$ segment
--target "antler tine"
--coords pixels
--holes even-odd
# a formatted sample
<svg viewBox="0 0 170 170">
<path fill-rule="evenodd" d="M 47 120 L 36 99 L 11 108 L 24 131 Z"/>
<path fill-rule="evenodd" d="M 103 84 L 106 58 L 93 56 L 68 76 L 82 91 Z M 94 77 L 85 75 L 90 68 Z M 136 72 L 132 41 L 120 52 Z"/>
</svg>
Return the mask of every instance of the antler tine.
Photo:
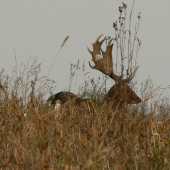
<svg viewBox="0 0 170 170">
<path fill-rule="evenodd" d="M 99 40 L 102 35 L 103 37 L 103 34 L 102 34 L 97 38 L 95 43 L 97 43 Z M 105 38 L 101 41 L 103 44 L 103 42 L 105 39 Z M 94 44 L 93 42 L 92 44 Z M 99 43 L 100 43 L 101 42 L 99 42 Z"/>
<path fill-rule="evenodd" d="M 105 39 L 105 38 L 99 42 L 100 37 L 104 34 L 102 34 L 96 39 L 95 43 L 92 43 L 93 47 L 93 51 L 91 51 L 87 46 L 88 51 L 91 53 L 92 57 L 92 61 L 93 61 L 97 60 L 95 59 L 96 57 L 96 55 L 100 55 L 101 54 L 100 49 L 101 51 L 101 46 Z"/>
<path fill-rule="evenodd" d="M 126 79 L 122 80 L 123 82 L 127 82 L 127 83 L 132 80 L 136 73 L 139 67 L 138 65 L 133 71 L 133 73 L 131 68 L 131 73 L 129 77 Z"/>
</svg>

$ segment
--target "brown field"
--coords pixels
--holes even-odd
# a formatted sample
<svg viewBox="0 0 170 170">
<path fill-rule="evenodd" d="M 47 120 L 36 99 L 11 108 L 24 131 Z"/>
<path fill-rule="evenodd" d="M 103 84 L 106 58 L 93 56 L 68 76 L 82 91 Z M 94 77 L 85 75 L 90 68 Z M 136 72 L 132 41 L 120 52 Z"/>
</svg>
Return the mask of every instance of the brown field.
<svg viewBox="0 0 170 170">
<path fill-rule="evenodd" d="M 25 73 L 21 77 L 9 79 L 1 74 L 4 80 L 8 81 L 7 91 L 1 89 L 0 112 L 0 167 L 3 169 L 44 169 L 66 169 L 70 170 L 83 169 L 112 169 L 116 170 L 127 169 L 170 169 L 170 128 L 169 111 L 168 106 L 165 102 L 167 100 L 158 100 L 154 103 L 148 104 L 148 99 L 155 96 L 156 91 L 150 89 L 148 81 L 143 85 L 142 94 L 142 103 L 138 105 L 130 105 L 123 111 L 118 111 L 114 110 L 100 98 L 100 92 L 97 98 L 92 98 L 89 104 L 80 107 L 74 105 L 70 102 L 62 106 L 59 111 L 55 110 L 53 106 L 49 107 L 48 103 L 42 99 L 41 91 L 46 85 L 46 94 L 51 88 L 50 81 L 44 80 L 47 84 L 42 86 L 43 80 L 39 81 L 36 77 L 37 73 L 24 80 Z M 34 66 L 35 73 L 39 72 L 38 66 Z M 40 85 L 35 91 L 36 84 Z M 27 80 L 32 78 L 32 82 Z"/>
</svg>

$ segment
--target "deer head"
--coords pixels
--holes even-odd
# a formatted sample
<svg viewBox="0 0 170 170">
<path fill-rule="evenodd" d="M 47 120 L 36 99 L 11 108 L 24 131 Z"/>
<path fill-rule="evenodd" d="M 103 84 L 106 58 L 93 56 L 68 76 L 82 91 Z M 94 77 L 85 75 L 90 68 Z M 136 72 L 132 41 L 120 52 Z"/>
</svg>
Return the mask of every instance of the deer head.
<svg viewBox="0 0 170 170">
<path fill-rule="evenodd" d="M 103 40 L 99 41 L 100 38 L 103 34 L 99 36 L 93 44 L 92 42 L 93 50 L 94 51 L 90 51 L 90 50 L 87 46 L 88 51 L 91 53 L 92 57 L 92 61 L 93 61 L 95 65 L 93 66 L 92 66 L 89 61 L 89 66 L 93 69 L 99 70 L 101 72 L 117 82 L 109 91 L 106 95 L 105 97 L 108 103 L 112 103 L 112 106 L 115 107 L 121 108 L 126 105 L 129 104 L 137 104 L 141 102 L 141 100 L 137 95 L 128 85 L 128 84 L 133 78 L 138 68 L 138 66 L 137 66 L 132 73 L 132 69 L 131 72 L 131 74 L 125 79 L 123 79 L 123 75 L 119 76 L 114 73 L 113 68 L 112 52 L 113 44 L 111 44 L 112 39 L 109 41 L 105 52 L 101 49 L 101 46 L 105 39 L 105 37 Z M 102 51 L 102 56 L 101 54 Z"/>
</svg>

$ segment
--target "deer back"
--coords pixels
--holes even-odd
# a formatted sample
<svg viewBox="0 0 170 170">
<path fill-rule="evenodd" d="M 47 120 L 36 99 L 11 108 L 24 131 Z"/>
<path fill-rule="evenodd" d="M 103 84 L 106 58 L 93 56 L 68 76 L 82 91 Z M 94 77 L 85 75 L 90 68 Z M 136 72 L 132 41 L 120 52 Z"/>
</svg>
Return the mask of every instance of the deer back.
<svg viewBox="0 0 170 170">
<path fill-rule="evenodd" d="M 81 106 L 81 104 L 88 101 L 88 99 L 82 99 L 74 94 L 70 92 L 60 92 L 58 93 L 53 95 L 49 97 L 48 101 L 52 102 L 50 103 L 52 104 L 56 104 L 56 101 L 59 100 L 61 101 L 61 104 L 72 103 L 74 103 L 76 105 Z"/>
</svg>

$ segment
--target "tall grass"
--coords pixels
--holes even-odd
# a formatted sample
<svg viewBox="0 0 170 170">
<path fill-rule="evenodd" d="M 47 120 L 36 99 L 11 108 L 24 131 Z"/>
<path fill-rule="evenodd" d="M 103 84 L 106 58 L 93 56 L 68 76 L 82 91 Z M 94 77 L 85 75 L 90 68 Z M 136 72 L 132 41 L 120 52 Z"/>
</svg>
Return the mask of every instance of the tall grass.
<svg viewBox="0 0 170 170">
<path fill-rule="evenodd" d="M 41 97 L 42 81 L 46 82 L 46 77 L 40 79 L 38 76 L 41 66 L 34 63 L 27 72 L 22 70 L 19 77 L 14 76 L 10 78 L 2 73 L 1 78 L 2 86 L 6 86 L 7 92 L 1 90 L 0 111 L 0 166 L 4 169 L 169 169 L 170 156 L 170 142 L 169 138 L 170 134 L 170 128 L 169 105 L 165 99 L 159 99 L 149 107 L 148 100 L 148 96 L 155 96 L 155 91 L 148 84 L 148 80 L 143 86 L 142 91 L 144 91 L 142 104 L 134 106 L 129 106 L 125 112 L 116 112 L 109 107 L 106 103 L 98 103 L 95 99 L 91 99 L 92 104 L 88 104 L 81 107 L 75 106 L 71 103 L 68 105 L 63 105 L 59 112 L 48 105 Z M 52 87 L 53 82 L 47 81 L 46 91 L 48 94 Z M 56 119 L 53 116 L 57 114 Z"/>
</svg>

